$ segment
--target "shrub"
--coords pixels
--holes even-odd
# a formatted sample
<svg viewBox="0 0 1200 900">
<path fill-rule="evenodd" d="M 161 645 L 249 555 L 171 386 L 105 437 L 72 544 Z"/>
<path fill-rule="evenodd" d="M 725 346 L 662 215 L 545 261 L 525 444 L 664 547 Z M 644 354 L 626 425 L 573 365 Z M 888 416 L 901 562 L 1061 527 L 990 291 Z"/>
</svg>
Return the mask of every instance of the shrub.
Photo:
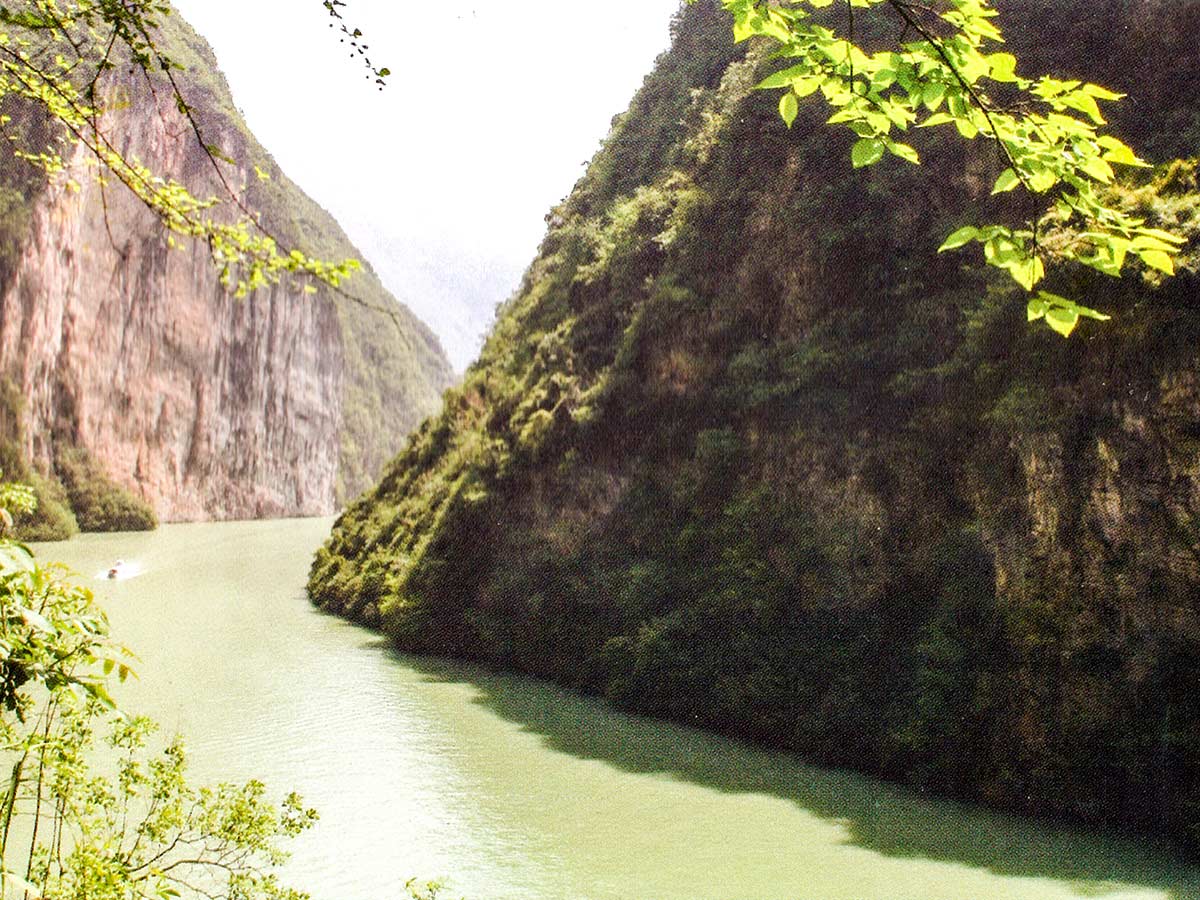
<svg viewBox="0 0 1200 900">
<path fill-rule="evenodd" d="M 81 530 L 88 532 L 141 531 L 152 530 L 157 526 L 157 517 L 152 507 L 145 501 L 127 489 L 113 482 L 92 456 L 80 447 L 58 452 L 56 459 L 56 470 L 62 481 Z"/>
<path fill-rule="evenodd" d="M 21 475 L 19 479 L 32 487 L 37 500 L 37 507 L 33 512 L 19 517 L 16 523 L 15 535 L 19 540 L 48 542 L 67 540 L 79 532 L 79 525 L 70 505 L 66 491 L 61 483 L 52 476 L 43 476 L 33 470 Z"/>
</svg>

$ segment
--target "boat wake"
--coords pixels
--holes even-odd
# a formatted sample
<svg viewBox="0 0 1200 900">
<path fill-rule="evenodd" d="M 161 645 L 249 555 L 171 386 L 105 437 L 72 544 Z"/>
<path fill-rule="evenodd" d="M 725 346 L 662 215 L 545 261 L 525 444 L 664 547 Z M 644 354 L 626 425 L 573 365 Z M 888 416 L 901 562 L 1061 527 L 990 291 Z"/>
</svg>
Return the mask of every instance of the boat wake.
<svg viewBox="0 0 1200 900">
<path fill-rule="evenodd" d="M 97 580 L 112 581 L 123 581 L 138 577 L 144 572 L 141 563 L 118 560 L 111 567 L 98 571 L 95 576 Z"/>
</svg>

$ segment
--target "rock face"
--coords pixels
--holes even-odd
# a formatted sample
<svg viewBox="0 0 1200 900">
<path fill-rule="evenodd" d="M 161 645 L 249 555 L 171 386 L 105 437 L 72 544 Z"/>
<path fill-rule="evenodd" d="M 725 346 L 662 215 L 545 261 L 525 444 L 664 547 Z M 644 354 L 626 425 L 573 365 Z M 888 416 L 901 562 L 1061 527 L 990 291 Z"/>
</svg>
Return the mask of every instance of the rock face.
<svg viewBox="0 0 1200 900">
<path fill-rule="evenodd" d="M 1166 161 L 1200 153 L 1197 96 L 1186 84 L 1200 65 L 1200 46 L 1179 40 L 1197 20 L 1200 2 L 1040 3 L 1004 0 L 1018 58 L 1037 52 L 1048 69 L 1135 92 L 1144 83 L 1173 106 L 1130 105 L 1118 130 L 1165 164 L 1152 178 L 1114 188 L 1114 198 L 1193 239 L 1176 279 L 1139 274 L 1120 280 L 1056 270 L 1047 286 L 1114 314 L 1065 340 L 1026 323 L 1024 297 L 965 255 L 935 253 L 955 226 L 1011 213 L 988 196 L 1000 168 L 993 152 L 917 133 L 923 165 L 850 169 L 850 138 L 827 127 L 820 103 L 806 107 L 790 132 L 778 122 L 777 99 L 753 88 L 777 64 L 759 50 L 737 54 L 715 1 L 687 7 L 665 54 L 569 199 L 552 213 L 544 244 L 474 367 L 370 493 L 342 516 L 314 563 L 309 591 L 320 606 L 380 626 L 404 647 L 480 658 L 603 694 L 618 703 L 940 791 L 1018 809 L 1162 831 L 1200 842 L 1200 470 L 1200 188 L 1197 163 Z"/>
<path fill-rule="evenodd" d="M 52 468 L 56 446 L 69 445 L 89 450 L 116 481 L 137 490 L 168 520 L 329 514 L 343 497 L 356 493 L 417 422 L 434 409 L 452 374 L 433 334 L 385 292 L 368 268 L 346 287 L 370 304 L 394 309 L 393 317 L 359 308 L 326 290 L 307 296 L 295 282 L 236 299 L 223 289 L 205 248 L 190 244 L 173 250 L 154 216 L 120 185 L 102 186 L 83 150 L 76 153 L 69 176 L 42 187 L 31 200 L 26 237 L 0 295 L 0 368 L 24 394 L 25 455 L 43 470 Z M 336 224 L 287 180 L 241 124 L 208 48 L 180 23 L 166 37 L 190 70 L 180 82 L 204 129 L 204 138 L 239 164 L 221 164 L 226 179 L 253 208 L 264 209 L 264 225 L 310 252 L 339 259 L 356 254 Z M 221 195 L 210 160 L 168 95 L 154 96 L 139 82 L 111 84 L 110 93 L 130 98 L 127 109 L 111 114 L 108 129 L 125 155 L 188 185 L 197 196 Z M 365 368 L 364 349 L 390 361 L 394 382 L 379 385 Z M 347 421 L 366 403 L 389 411 L 371 422 Z M 254 165 L 272 174 L 270 183 L 259 182 Z"/>
</svg>

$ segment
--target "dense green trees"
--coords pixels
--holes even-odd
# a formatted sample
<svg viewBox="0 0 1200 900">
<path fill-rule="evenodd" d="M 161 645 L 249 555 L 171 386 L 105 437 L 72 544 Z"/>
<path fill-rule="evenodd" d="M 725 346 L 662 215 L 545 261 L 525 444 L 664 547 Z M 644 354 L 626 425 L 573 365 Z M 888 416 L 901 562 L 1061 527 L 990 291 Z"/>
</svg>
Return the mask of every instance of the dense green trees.
<svg viewBox="0 0 1200 900">
<path fill-rule="evenodd" d="M 777 97 L 755 88 L 781 66 L 764 41 L 734 49 L 716 0 L 687 8 L 676 37 L 568 200 L 556 208 L 539 253 L 463 384 L 388 468 L 378 488 L 344 513 L 313 565 L 309 591 L 321 607 L 376 624 L 405 648 L 475 657 L 603 694 L 627 707 L 765 741 L 814 759 L 856 766 L 924 787 L 1017 808 L 1164 831 L 1194 842 L 1200 798 L 1200 714 L 1186 671 L 1200 663 L 1196 484 L 1197 252 L 1190 243 L 1172 280 L 1140 262 L 1139 277 L 1114 279 L 1083 266 L 1047 266 L 1047 288 L 1114 314 L 1111 322 L 1064 342 L 1044 328 L 1024 328 L 1026 293 L 1006 274 L 935 251 L 957 223 L 1011 210 L 1013 194 L 990 194 L 1003 168 L 993 151 L 934 126 L 910 138 L 929 166 L 851 167 L 844 162 L 859 137 L 828 126 L 820 104 L 800 104 L 792 130 L 780 126 Z M 1195 131 L 1160 133 L 1163 122 L 1195 120 L 1195 1 L 1164 29 L 1137 3 L 1110 3 L 1102 49 L 1039 41 L 1049 17 L 1070 31 L 1092 2 L 1055 6 L 1011 0 L 1015 52 L 1086 83 L 1152 84 L 1176 105 L 1115 107 L 1116 132 L 1131 142 L 1156 134 L 1155 170 L 1132 170 L 1105 195 L 1162 231 L 1200 237 L 1200 188 L 1197 178 Z M 1173 45 L 1188 64 L 1162 74 L 1154 62 Z M 1114 72 L 1111 57 L 1137 61 Z"/>
<path fill-rule="evenodd" d="M 988 0 L 939 0 L 933 4 L 893 0 L 804 0 L 775 4 L 747 0 L 722 0 L 732 17 L 735 39 L 765 38 L 774 45 L 773 57 L 790 63 L 758 84 L 759 89 L 780 90 L 779 114 L 791 128 L 803 98 L 820 94 L 832 111 L 827 123 L 846 126 L 857 138 L 849 153 L 855 168 L 874 165 L 890 154 L 917 164 L 918 150 L 899 139 L 913 127 L 956 131 L 964 140 L 985 139 L 992 145 L 1003 167 L 992 188 L 993 195 L 1018 190 L 1045 198 L 1042 208 L 1021 208 L 1028 217 L 1023 225 L 965 225 L 949 235 L 939 250 L 953 250 L 975 241 L 983 245 L 985 262 L 1005 271 L 1029 293 L 1045 279 L 1047 263 L 1078 262 L 1111 276 L 1120 276 L 1135 257 L 1150 268 L 1172 275 L 1184 237 L 1147 224 L 1146 218 L 1123 207 L 1106 187 L 1115 180 L 1114 166 L 1147 166 L 1130 147 L 1108 132 L 1098 101 L 1120 100 L 1122 95 L 1094 84 L 1048 76 L 1032 79 L 1017 74 L 1018 57 L 994 48 L 1005 43 L 997 15 Z M 1104 314 L 1053 292 L 1040 290 L 1026 301 L 1029 321 L 1043 320 L 1058 333 L 1069 336 L 1081 318 L 1108 319 Z"/>
</svg>

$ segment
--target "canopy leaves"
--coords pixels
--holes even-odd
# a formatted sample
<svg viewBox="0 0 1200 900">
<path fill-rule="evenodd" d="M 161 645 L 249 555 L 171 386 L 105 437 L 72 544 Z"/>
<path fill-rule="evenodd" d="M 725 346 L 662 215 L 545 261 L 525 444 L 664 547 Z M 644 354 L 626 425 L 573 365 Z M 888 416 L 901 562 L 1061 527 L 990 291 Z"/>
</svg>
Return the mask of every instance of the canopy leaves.
<svg viewBox="0 0 1200 900">
<path fill-rule="evenodd" d="M 1123 96 L 1101 86 L 1044 75 L 1033 79 L 1018 73 L 1019 62 L 1013 54 L 997 49 L 1005 41 L 991 0 L 787 0 L 778 4 L 752 0 L 721 0 L 733 17 L 734 39 L 762 38 L 777 45 L 773 55 L 788 65 L 763 80 L 758 88 L 783 92 L 779 112 L 790 128 L 796 120 L 800 99 L 819 92 L 831 112 L 826 122 L 846 127 L 857 137 L 850 154 L 854 168 L 876 165 L 889 154 L 917 164 L 920 156 L 900 137 L 915 128 L 937 128 L 966 140 L 990 140 L 1003 167 L 991 193 L 1019 191 L 1044 198 L 1043 214 L 1019 225 L 994 224 L 959 228 L 941 245 L 940 252 L 979 242 L 987 264 L 1003 270 L 1027 292 L 1035 292 L 1053 259 L 1077 262 L 1116 278 L 1139 261 L 1142 267 L 1171 275 L 1184 238 L 1149 226 L 1145 219 L 1110 202 L 1105 192 L 1120 167 L 1146 167 L 1133 149 L 1103 130 L 1107 124 L 1100 103 L 1119 100 Z M 1041 291 L 1030 303 L 1030 319 L 1042 319 L 1060 334 L 1069 335 L 1081 317 L 1107 318 L 1072 300 Z M 881 50 L 857 40 L 862 33 L 895 35 Z M 1044 239 L 1050 229 L 1069 232 L 1071 239 L 1047 245 Z"/>
</svg>

